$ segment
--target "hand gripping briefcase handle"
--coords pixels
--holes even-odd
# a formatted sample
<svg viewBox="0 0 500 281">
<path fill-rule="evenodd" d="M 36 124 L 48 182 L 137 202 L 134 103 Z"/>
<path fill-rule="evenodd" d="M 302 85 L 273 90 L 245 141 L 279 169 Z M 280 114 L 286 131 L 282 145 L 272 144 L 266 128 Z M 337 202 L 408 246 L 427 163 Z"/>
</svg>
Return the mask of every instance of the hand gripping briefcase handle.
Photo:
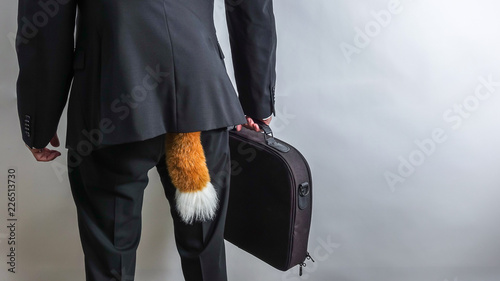
<svg viewBox="0 0 500 281">
<path fill-rule="evenodd" d="M 291 148 L 285 144 L 282 143 L 277 141 L 276 140 L 273 135 L 273 133 L 269 125 L 266 124 L 262 121 L 257 119 L 253 121 L 255 122 L 254 123 L 258 124 L 261 129 L 262 129 L 265 136 L 265 140 L 268 145 L 275 148 L 280 151 L 283 152 L 288 152 Z"/>
</svg>

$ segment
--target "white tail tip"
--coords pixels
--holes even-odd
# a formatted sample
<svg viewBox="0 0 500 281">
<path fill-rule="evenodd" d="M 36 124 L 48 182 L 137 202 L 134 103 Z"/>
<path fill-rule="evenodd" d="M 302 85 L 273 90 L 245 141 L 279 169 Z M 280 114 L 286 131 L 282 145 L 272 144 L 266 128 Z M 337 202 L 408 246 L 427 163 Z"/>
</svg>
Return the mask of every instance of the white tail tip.
<svg viewBox="0 0 500 281">
<path fill-rule="evenodd" d="M 215 216 L 219 201 L 217 195 L 216 191 L 212 184 L 209 182 L 202 190 L 193 192 L 181 192 L 177 189 L 175 194 L 176 206 L 181 218 L 185 223 L 190 224 L 194 221 L 205 221 L 213 219 Z"/>
</svg>

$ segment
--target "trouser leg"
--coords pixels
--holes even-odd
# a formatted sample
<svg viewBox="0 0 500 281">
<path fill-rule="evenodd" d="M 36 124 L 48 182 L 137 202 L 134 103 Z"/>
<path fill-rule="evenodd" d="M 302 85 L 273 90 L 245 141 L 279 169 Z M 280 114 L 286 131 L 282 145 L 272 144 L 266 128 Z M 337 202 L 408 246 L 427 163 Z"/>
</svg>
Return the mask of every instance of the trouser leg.
<svg viewBox="0 0 500 281">
<path fill-rule="evenodd" d="M 229 192 L 230 168 L 230 164 L 229 145 L 228 141 L 229 133 L 226 128 L 205 131 L 202 131 L 200 136 L 208 168 L 212 183 L 216 190 L 219 198 L 219 207 L 216 215 L 214 219 L 206 222 L 196 222 L 190 225 L 183 222 L 180 218 L 175 207 L 175 188 L 172 184 L 166 167 L 164 155 L 157 165 L 157 170 L 160 176 L 165 192 L 165 194 L 170 204 L 170 210 L 173 219 L 176 245 L 180 256 L 183 273 L 186 281 L 227 281 L 226 262 L 224 240 L 224 230 Z"/>
<path fill-rule="evenodd" d="M 144 190 L 148 182 L 147 172 L 157 164 L 162 153 L 164 136 L 143 141 L 110 146 L 96 150 L 86 156 L 82 156 L 73 150 L 68 150 L 68 158 L 69 178 L 73 197 L 76 205 L 79 231 L 82 246 L 85 257 L 86 281 L 130 281 L 134 279 L 136 260 L 136 250 L 140 241 L 141 229 L 141 214 Z"/>
</svg>

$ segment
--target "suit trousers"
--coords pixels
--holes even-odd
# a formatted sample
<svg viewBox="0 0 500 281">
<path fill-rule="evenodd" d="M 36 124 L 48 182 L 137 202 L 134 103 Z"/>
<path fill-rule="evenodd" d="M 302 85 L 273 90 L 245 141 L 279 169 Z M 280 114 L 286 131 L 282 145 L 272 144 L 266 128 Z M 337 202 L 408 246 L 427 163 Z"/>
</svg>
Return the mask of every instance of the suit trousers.
<svg viewBox="0 0 500 281">
<path fill-rule="evenodd" d="M 144 191 L 148 183 L 148 171 L 156 166 L 167 199 L 170 205 L 170 212 L 173 222 L 176 247 L 180 256 L 183 275 L 186 281 L 227 281 L 226 262 L 224 240 L 224 230 L 229 192 L 230 168 L 229 135 L 228 127 L 200 132 L 200 136 L 212 184 L 215 188 L 219 197 L 219 207 L 214 219 L 203 222 L 196 222 L 189 225 L 182 222 L 175 207 L 175 188 L 171 182 L 166 166 L 165 143 L 165 134 L 146 140 L 106 146 L 92 151 L 83 156 L 75 150 L 68 149 L 68 171 L 72 194 L 76 205 L 79 233 L 84 255 L 86 281 L 127 281 L 134 280 L 136 261 L 136 253 L 141 235 L 141 220 Z"/>
</svg>

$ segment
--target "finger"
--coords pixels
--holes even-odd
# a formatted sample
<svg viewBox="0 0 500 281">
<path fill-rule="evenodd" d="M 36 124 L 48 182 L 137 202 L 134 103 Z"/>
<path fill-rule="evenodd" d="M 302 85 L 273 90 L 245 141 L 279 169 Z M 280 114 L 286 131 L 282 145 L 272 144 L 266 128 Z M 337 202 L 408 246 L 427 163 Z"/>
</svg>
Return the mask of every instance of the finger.
<svg viewBox="0 0 500 281">
<path fill-rule="evenodd" d="M 59 151 L 47 149 L 48 148 L 45 148 L 41 151 L 43 152 L 37 152 L 33 153 L 34 156 L 37 161 L 44 162 L 51 161 L 61 155 L 61 154 Z"/>
<path fill-rule="evenodd" d="M 58 151 L 52 151 L 52 152 L 41 154 L 43 155 L 36 159 L 41 162 L 46 162 L 54 160 L 56 158 L 61 155 Z"/>
<path fill-rule="evenodd" d="M 53 153 L 52 151 L 50 155 L 49 155 L 47 160 L 50 161 L 51 161 L 60 156 L 61 156 L 61 153 L 58 151 L 53 151 Z"/>
<path fill-rule="evenodd" d="M 242 125 L 248 129 L 253 130 L 254 130 L 254 127 L 248 124 L 244 124 L 246 125 Z"/>
<path fill-rule="evenodd" d="M 47 157 L 48 152 L 44 150 L 41 151 L 43 152 L 34 152 L 33 154 L 36 160 L 39 161 L 45 161 L 45 160 Z"/>
<path fill-rule="evenodd" d="M 258 124 L 253 121 L 253 119 L 249 118 L 250 119 L 249 121 L 249 125 L 250 129 L 257 131 L 260 131 L 259 126 Z"/>
<path fill-rule="evenodd" d="M 58 147 L 60 144 L 59 137 L 58 139 L 57 132 L 51 140 L 50 143 L 53 147 Z"/>
<path fill-rule="evenodd" d="M 236 127 L 236 131 L 240 131 L 242 126 L 243 125 L 237 125 Z"/>
<path fill-rule="evenodd" d="M 244 125 L 245 127 L 251 130 L 258 131 L 259 129 L 258 125 L 256 124 L 250 125 L 246 124 L 248 125 Z"/>
</svg>

